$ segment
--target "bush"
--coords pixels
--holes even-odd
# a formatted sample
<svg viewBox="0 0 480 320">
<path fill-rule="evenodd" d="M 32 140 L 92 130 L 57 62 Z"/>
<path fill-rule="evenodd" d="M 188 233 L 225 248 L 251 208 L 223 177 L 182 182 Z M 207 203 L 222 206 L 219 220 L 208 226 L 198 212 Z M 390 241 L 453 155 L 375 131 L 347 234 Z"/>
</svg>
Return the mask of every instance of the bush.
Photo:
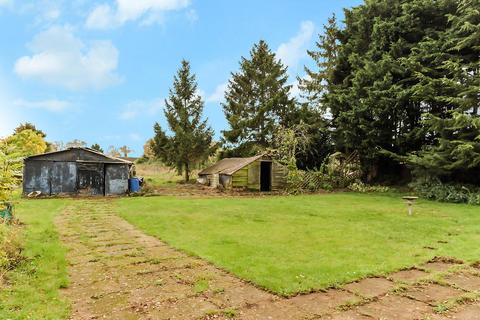
<svg viewBox="0 0 480 320">
<path fill-rule="evenodd" d="M 460 203 L 466 203 L 474 205 L 480 205 L 480 188 L 475 186 L 455 184 L 445 184 L 436 179 L 418 179 L 410 185 L 420 197 L 443 202 Z"/>
<path fill-rule="evenodd" d="M 356 192 L 366 193 L 371 192 L 377 192 L 382 193 L 389 192 L 390 188 L 386 186 L 374 185 L 367 185 L 364 183 L 358 180 L 350 185 L 348 188 L 349 189 Z"/>
<path fill-rule="evenodd" d="M 0 281 L 1 283 L 4 274 L 9 270 L 13 268 L 21 262 L 23 258 L 22 253 L 20 237 L 20 231 L 18 226 L 8 226 L 0 223 Z"/>
</svg>

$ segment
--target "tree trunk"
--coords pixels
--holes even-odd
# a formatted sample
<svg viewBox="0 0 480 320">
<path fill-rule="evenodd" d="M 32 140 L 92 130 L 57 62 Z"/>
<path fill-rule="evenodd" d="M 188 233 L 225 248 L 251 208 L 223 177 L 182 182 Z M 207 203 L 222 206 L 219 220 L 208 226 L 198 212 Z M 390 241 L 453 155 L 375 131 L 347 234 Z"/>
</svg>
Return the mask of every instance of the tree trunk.
<svg viewBox="0 0 480 320">
<path fill-rule="evenodd" d="M 190 174 L 189 163 L 185 163 L 185 182 L 189 182 L 190 176 Z"/>
</svg>

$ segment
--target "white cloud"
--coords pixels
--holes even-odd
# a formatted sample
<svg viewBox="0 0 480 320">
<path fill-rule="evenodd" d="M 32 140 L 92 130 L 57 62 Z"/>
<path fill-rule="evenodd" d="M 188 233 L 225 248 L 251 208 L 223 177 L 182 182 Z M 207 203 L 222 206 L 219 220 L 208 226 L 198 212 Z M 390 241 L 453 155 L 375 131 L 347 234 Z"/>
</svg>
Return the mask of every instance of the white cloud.
<svg viewBox="0 0 480 320">
<path fill-rule="evenodd" d="M 151 116 L 158 114 L 159 111 L 163 109 L 164 103 L 164 99 L 154 99 L 156 100 L 148 101 L 136 100 L 129 103 L 124 107 L 123 111 L 119 115 L 120 120 L 131 120 L 138 117 L 142 115 L 146 115 Z"/>
<path fill-rule="evenodd" d="M 206 101 L 209 102 L 213 102 L 211 103 L 218 102 L 216 103 L 223 101 L 225 93 L 228 87 L 228 82 L 224 83 L 223 83 L 217 86 L 214 91 L 211 95 L 207 97 Z"/>
<path fill-rule="evenodd" d="M 71 106 L 71 103 L 67 101 L 54 99 L 45 100 L 37 101 L 29 101 L 21 99 L 18 99 L 13 102 L 14 106 L 26 108 L 41 109 L 54 112 L 59 112 L 63 111 Z"/>
<path fill-rule="evenodd" d="M 72 28 L 66 27 L 54 26 L 37 35 L 29 45 L 32 55 L 19 58 L 16 62 L 14 68 L 16 73 L 23 78 L 39 80 L 48 84 L 60 86 L 73 90 L 92 88 L 98 89 L 118 83 L 122 79 L 116 74 L 119 52 L 110 41 L 95 41 L 88 45 L 74 35 Z"/>
<path fill-rule="evenodd" d="M 277 57 L 286 65 L 290 68 L 297 69 L 299 61 L 306 56 L 306 50 L 309 43 L 314 33 L 315 27 L 314 23 L 310 21 L 305 21 L 301 23 L 301 27 L 297 35 L 296 35 L 287 42 L 281 44 L 278 48 L 276 52 Z"/>
<path fill-rule="evenodd" d="M 116 0 L 115 8 L 108 4 L 102 4 L 97 6 L 92 10 L 87 18 L 86 24 L 87 28 L 96 29 L 106 29 L 118 27 L 130 21 L 135 21 L 139 20 L 142 25 L 146 25 L 161 21 L 165 12 L 179 10 L 187 8 L 190 4 L 190 0 Z"/>
<path fill-rule="evenodd" d="M 12 6 L 11 5 L 13 4 L 13 0 L 0 0 L 0 7 Z"/>
</svg>

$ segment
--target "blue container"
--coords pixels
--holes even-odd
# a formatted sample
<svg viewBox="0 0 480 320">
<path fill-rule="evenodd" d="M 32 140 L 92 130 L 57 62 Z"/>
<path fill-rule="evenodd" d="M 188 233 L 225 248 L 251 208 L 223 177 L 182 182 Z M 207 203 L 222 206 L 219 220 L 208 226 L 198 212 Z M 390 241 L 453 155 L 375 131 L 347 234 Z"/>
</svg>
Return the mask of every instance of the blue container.
<svg viewBox="0 0 480 320">
<path fill-rule="evenodd" d="M 130 179 L 129 180 L 129 188 L 130 192 L 139 192 L 141 188 L 140 185 L 140 179 L 135 177 Z"/>
</svg>

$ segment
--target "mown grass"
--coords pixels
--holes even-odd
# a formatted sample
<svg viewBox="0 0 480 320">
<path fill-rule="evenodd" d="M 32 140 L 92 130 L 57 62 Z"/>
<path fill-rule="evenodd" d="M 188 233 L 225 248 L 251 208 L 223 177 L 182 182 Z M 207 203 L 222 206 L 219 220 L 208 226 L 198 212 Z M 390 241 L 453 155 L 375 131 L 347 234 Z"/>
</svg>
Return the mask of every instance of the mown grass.
<svg viewBox="0 0 480 320">
<path fill-rule="evenodd" d="M 59 289 L 68 285 L 65 255 L 66 251 L 60 241 L 53 220 L 55 216 L 70 200 L 60 199 L 52 199 L 50 200 L 20 200 L 16 207 L 16 215 L 25 225 L 21 227 L 21 241 L 25 260 L 12 271 L 7 274 L 7 285 L 0 287 L 0 319 L 67 319 L 69 312 L 69 303 L 59 296 Z"/>
<path fill-rule="evenodd" d="M 388 195 L 377 195 L 346 193 L 320 195 L 250 198 L 200 199 L 165 197 L 119 199 L 118 204 L 120 215 L 149 234 L 153 235 L 182 250 L 205 259 L 241 277 L 280 294 L 288 295 L 338 285 L 371 275 L 383 274 L 426 261 L 437 255 L 452 256 L 469 261 L 480 259 L 480 214 L 478 207 L 421 201 L 415 206 L 415 216 L 408 216 L 406 206 L 398 194 Z"/>
</svg>

